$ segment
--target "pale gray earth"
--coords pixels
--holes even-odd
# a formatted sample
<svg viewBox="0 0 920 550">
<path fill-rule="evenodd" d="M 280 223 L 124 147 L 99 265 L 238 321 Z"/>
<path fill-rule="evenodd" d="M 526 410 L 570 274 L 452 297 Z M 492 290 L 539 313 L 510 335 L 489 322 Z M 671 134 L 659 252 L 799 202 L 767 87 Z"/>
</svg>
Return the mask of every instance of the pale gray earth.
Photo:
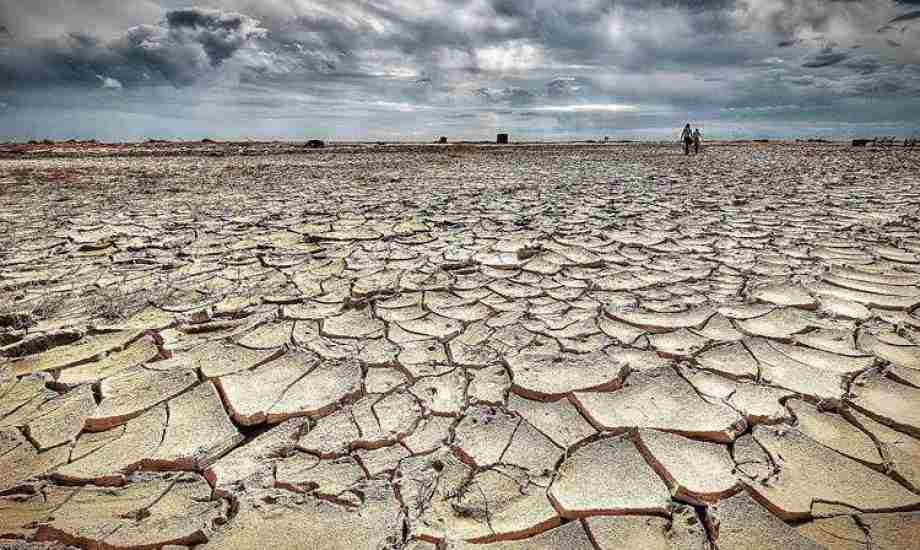
<svg viewBox="0 0 920 550">
<path fill-rule="evenodd" d="M 721 144 L 686 159 L 675 146 L 337 146 L 311 152 L 290 144 L 173 146 L 0 148 L 0 540 L 0 548 L 204 548 L 581 549 L 916 548 L 920 529 L 920 151 L 823 145 Z"/>
</svg>

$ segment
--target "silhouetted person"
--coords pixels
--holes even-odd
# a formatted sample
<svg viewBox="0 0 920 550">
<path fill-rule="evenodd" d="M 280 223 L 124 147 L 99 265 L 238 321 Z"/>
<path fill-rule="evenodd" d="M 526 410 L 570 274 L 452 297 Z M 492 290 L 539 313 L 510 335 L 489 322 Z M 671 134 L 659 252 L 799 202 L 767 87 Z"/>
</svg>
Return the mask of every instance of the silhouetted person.
<svg viewBox="0 0 920 550">
<path fill-rule="evenodd" d="M 692 133 L 691 126 L 688 122 L 681 133 L 681 139 L 683 142 L 685 155 L 690 155 L 690 148 L 693 143 L 693 138 Z"/>
<path fill-rule="evenodd" d="M 697 127 L 693 132 L 692 136 L 695 154 L 699 154 L 702 136 L 700 131 Z"/>
</svg>

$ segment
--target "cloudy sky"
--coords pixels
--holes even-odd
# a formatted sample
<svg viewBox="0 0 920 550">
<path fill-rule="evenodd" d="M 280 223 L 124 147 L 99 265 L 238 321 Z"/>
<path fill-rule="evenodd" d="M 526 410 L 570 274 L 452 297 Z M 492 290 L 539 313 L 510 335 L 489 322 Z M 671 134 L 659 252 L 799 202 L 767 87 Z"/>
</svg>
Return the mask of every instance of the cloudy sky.
<svg viewBox="0 0 920 550">
<path fill-rule="evenodd" d="M 441 136 L 486 139 L 500 129 L 526 138 L 669 138 L 684 121 L 696 122 L 710 137 L 803 137 L 913 134 L 920 129 L 920 0 L 214 0 L 196 5 L 174 0 L 13 0 L 0 3 L 0 140 L 87 138 L 108 140 L 228 138 L 431 139 Z"/>
</svg>

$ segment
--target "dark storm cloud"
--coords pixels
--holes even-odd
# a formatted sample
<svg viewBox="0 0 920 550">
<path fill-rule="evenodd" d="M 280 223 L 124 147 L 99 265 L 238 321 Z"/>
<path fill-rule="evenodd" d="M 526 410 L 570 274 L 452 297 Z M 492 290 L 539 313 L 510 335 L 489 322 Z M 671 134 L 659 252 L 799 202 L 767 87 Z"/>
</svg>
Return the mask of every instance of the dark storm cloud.
<svg viewBox="0 0 920 550">
<path fill-rule="evenodd" d="M 740 0 L 736 3 L 740 9 L 741 15 L 750 28 L 764 30 L 780 36 L 788 36 L 804 29 L 819 32 L 824 32 L 832 21 L 841 16 L 848 17 L 865 13 L 872 9 L 869 2 L 858 0 Z"/>
<path fill-rule="evenodd" d="M 155 97 L 161 87 L 187 103 L 212 91 L 211 102 L 225 102 L 250 113 L 260 108 L 283 120 L 287 107 L 333 112 L 369 105 L 375 110 L 470 109 L 492 113 L 550 106 L 557 110 L 576 105 L 653 105 L 684 111 L 702 106 L 714 108 L 814 104 L 861 94 L 907 95 L 920 89 L 913 67 L 920 61 L 920 37 L 910 33 L 884 35 L 874 32 L 890 22 L 899 27 L 912 25 L 911 10 L 920 0 L 492 0 L 208 0 L 210 7 L 181 7 L 181 0 L 33 0 L 0 3 L 0 22 L 10 33 L 0 32 L 0 100 L 15 105 L 3 92 L 35 95 L 36 90 L 70 94 L 74 86 L 93 89 L 103 101 L 125 96 Z"/>
<path fill-rule="evenodd" d="M 433 1 L 412 8 L 408 2 L 386 1 L 314 0 L 303 10 L 287 10 L 285 3 L 262 5 L 260 14 L 279 50 L 295 52 L 308 67 L 339 71 L 380 73 L 382 66 L 396 59 L 430 77 L 451 69 L 463 69 L 476 73 L 505 71 L 522 66 L 526 53 L 514 49 L 533 47 L 547 65 L 628 65 L 637 69 L 655 61 L 682 63 L 685 57 L 716 63 L 750 57 L 731 47 L 722 48 L 722 37 L 732 29 L 731 0 L 685 2 L 669 0 L 647 1 L 574 0 L 562 3 L 549 0 Z M 507 52 L 507 63 L 494 63 L 499 52 L 488 50 L 494 48 Z"/>
<path fill-rule="evenodd" d="M 904 14 L 894 18 L 888 22 L 889 25 L 920 19 L 920 10 L 916 10 Z"/>
<path fill-rule="evenodd" d="M 802 65 L 803 67 L 810 68 L 820 68 L 835 65 L 847 59 L 849 57 L 845 53 L 834 51 L 835 50 L 829 47 L 809 57 Z"/>
<path fill-rule="evenodd" d="M 145 24 L 129 28 L 118 38 L 103 40 L 89 33 L 73 32 L 57 38 L 34 41 L 26 40 L 0 51 L 0 82 L 37 83 L 71 83 L 96 84 L 100 79 L 111 78 L 133 84 L 147 83 L 154 84 L 166 82 L 176 85 L 190 84 L 224 62 L 249 43 L 266 34 L 255 19 L 241 14 L 194 8 L 166 12 L 164 19 L 156 25 Z"/>
<path fill-rule="evenodd" d="M 869 75 L 877 72 L 882 66 L 879 60 L 873 56 L 862 56 L 855 58 L 849 59 L 844 62 L 843 66 L 857 73 L 865 75 Z"/>
<path fill-rule="evenodd" d="M 525 17 L 532 12 L 532 2 L 523 2 L 519 0 L 492 0 L 491 5 L 496 15 L 503 17 Z"/>
<path fill-rule="evenodd" d="M 872 3 L 828 0 L 573 0 L 563 3 L 547 0 L 434 0 L 422 3 L 388 0 L 369 2 L 362 0 L 223 0 L 226 9 L 183 8 L 166 11 L 160 23 L 136 25 L 109 41 L 73 33 L 37 44 L 23 44 L 19 51 L 0 53 L 0 75 L 15 81 L 62 81 L 95 82 L 100 73 L 133 85 L 166 81 L 175 84 L 190 84 L 252 44 L 244 79 L 274 75 L 375 77 L 411 72 L 432 83 L 435 90 L 450 71 L 468 71 L 475 79 L 523 71 L 548 73 L 589 66 L 638 73 L 671 70 L 702 70 L 741 67 L 763 57 L 765 47 L 791 48 L 803 42 L 793 35 L 803 29 L 822 30 L 837 17 L 862 16 Z M 805 61 L 805 67 L 818 68 L 841 62 L 844 54 L 823 53 Z M 540 88 L 557 75 L 547 74 L 536 86 Z M 59 0 L 35 0 L 38 5 Z"/>
<path fill-rule="evenodd" d="M 232 56 L 252 38 L 264 34 L 264 30 L 258 27 L 258 22 L 247 16 L 236 13 L 226 13 L 215 10 L 205 10 L 198 8 L 188 8 L 169 11 L 165 19 L 166 27 L 176 36 L 201 44 L 212 64 L 216 66 Z"/>
</svg>

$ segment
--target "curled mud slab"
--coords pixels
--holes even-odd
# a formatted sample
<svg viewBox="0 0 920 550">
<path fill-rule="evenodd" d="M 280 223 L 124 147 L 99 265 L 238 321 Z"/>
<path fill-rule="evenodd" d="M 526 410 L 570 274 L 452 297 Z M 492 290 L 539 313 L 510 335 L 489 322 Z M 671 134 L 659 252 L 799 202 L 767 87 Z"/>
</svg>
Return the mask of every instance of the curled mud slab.
<svg viewBox="0 0 920 550">
<path fill-rule="evenodd" d="M 288 548 L 438 550 L 586 549 L 914 548 L 920 527 L 920 158 L 907 150 L 857 151 L 832 145 L 714 145 L 698 158 L 651 145 L 595 146 L 568 144 L 511 147 L 335 146 L 309 152 L 283 144 L 217 145 L 205 156 L 180 144 L 161 148 L 156 158 L 139 145 L 18 152 L 0 160 L 0 548 L 60 549 Z"/>
</svg>

